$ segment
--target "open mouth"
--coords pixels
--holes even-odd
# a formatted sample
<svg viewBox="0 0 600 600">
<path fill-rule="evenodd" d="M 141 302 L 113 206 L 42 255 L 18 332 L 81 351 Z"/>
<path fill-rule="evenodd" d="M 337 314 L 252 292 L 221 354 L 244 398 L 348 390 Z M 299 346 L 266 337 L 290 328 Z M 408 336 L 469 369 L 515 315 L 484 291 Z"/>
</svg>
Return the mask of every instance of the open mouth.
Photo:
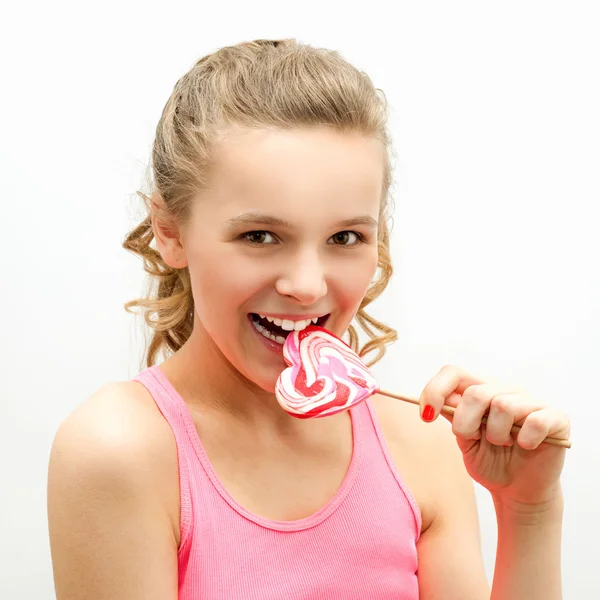
<svg viewBox="0 0 600 600">
<path fill-rule="evenodd" d="M 294 330 L 298 331 L 302 330 L 312 324 L 323 327 L 329 316 L 329 313 L 318 318 L 301 320 L 284 320 L 276 318 L 263 316 L 256 313 L 250 313 L 249 317 L 257 331 L 266 338 L 280 344 L 284 343 L 287 336 Z"/>
</svg>

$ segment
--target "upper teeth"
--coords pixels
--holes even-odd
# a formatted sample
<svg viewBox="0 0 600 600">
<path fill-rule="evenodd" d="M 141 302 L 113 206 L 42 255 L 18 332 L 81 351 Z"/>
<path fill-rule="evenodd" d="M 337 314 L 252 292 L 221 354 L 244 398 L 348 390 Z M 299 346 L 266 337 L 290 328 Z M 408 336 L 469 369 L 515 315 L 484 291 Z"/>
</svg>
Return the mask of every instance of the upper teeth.
<svg viewBox="0 0 600 600">
<path fill-rule="evenodd" d="M 269 321 L 282 328 L 283 330 L 290 331 L 294 330 L 299 331 L 304 329 L 312 323 L 317 323 L 319 316 L 312 319 L 293 321 L 292 320 L 275 318 L 259 314 L 260 318 L 265 318 Z"/>
</svg>

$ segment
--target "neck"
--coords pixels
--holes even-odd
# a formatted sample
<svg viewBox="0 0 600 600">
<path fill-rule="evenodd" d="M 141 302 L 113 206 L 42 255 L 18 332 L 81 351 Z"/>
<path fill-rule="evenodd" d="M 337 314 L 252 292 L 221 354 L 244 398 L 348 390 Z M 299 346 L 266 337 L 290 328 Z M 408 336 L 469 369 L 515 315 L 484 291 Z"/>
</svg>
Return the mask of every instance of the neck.
<svg viewBox="0 0 600 600">
<path fill-rule="evenodd" d="M 282 409 L 273 392 L 266 391 L 244 377 L 225 357 L 201 325 L 196 321 L 192 334 L 185 344 L 171 357 L 160 365 L 161 369 L 186 402 L 192 412 L 208 413 L 236 421 L 263 431 L 288 431 L 302 426 L 304 421 L 291 416 Z"/>
</svg>

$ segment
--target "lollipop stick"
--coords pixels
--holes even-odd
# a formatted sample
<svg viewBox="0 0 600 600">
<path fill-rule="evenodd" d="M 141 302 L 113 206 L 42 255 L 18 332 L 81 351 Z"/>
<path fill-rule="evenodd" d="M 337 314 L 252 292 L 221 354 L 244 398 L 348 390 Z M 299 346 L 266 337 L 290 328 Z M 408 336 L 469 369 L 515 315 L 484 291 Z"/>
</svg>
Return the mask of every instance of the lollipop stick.
<svg viewBox="0 0 600 600">
<path fill-rule="evenodd" d="M 383 390 L 378 390 L 378 393 L 399 400 L 417 405 L 420 405 L 419 400 L 412 398 L 403 396 Z M 571 444 L 570 440 L 560 439 L 561 438 L 546 437 L 542 443 L 546 443 L 552 445 L 567 448 L 571 448 Z M 453 416 L 456 408 L 448 406 L 443 406 L 441 412 L 450 416 Z M 513 425 L 510 432 L 518 432 L 521 428 L 521 426 Z M 487 418 L 485 415 L 482 419 L 483 424 L 487 423 Z"/>
</svg>

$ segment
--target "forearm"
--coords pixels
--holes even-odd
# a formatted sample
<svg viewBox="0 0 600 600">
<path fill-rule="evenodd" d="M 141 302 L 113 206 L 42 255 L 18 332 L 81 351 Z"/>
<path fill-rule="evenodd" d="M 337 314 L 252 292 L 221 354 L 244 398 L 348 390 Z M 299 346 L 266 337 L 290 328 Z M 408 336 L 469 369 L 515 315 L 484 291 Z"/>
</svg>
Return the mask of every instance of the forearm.
<svg viewBox="0 0 600 600">
<path fill-rule="evenodd" d="M 562 492 L 554 501 L 545 506 L 543 510 L 529 510 L 509 508 L 494 499 L 498 524 L 498 542 L 491 600 L 562 600 L 561 561 L 561 543 L 563 508 Z"/>
</svg>

